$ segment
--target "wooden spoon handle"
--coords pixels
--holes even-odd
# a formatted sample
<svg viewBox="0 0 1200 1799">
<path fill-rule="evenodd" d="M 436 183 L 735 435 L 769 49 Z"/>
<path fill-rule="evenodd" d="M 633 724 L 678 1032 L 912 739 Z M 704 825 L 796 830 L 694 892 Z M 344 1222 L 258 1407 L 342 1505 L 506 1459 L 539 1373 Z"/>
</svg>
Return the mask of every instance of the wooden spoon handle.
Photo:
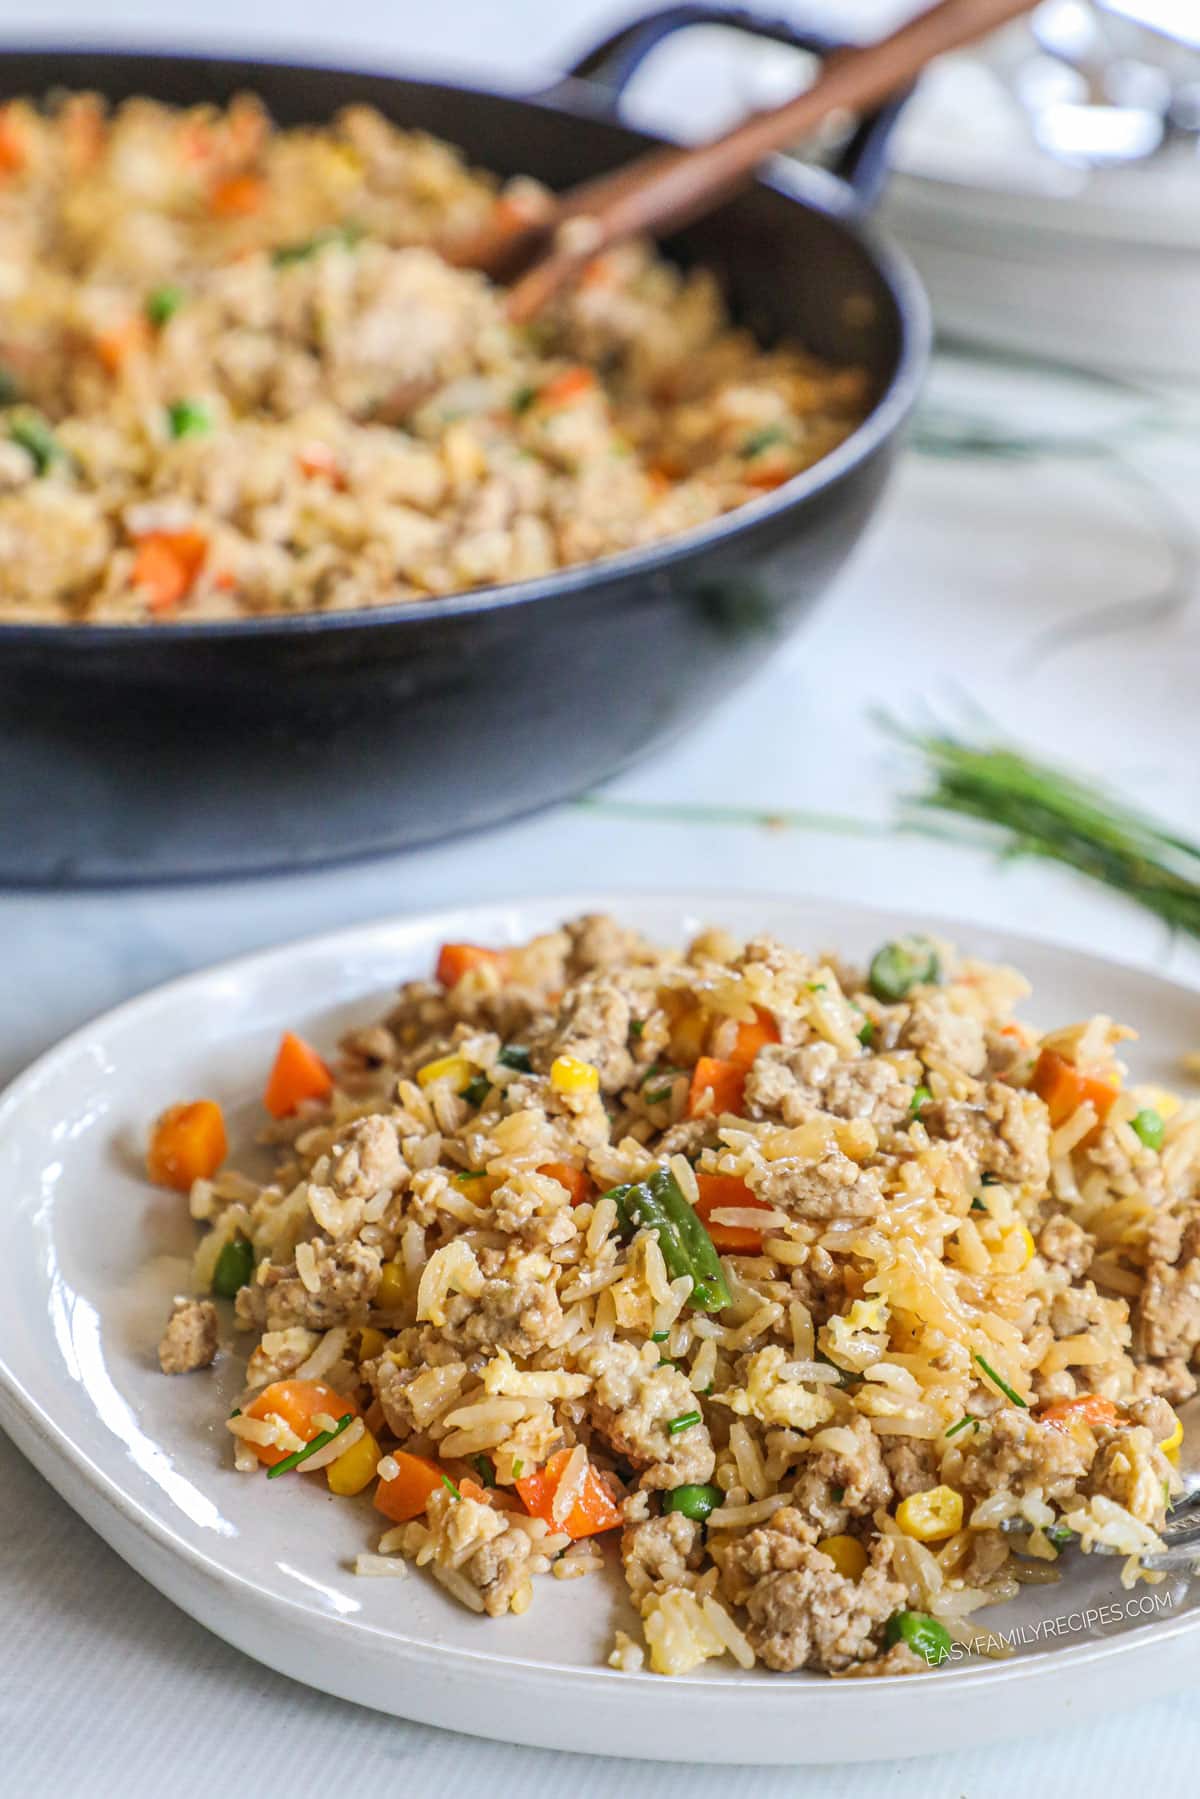
<svg viewBox="0 0 1200 1799">
<path fill-rule="evenodd" d="M 740 189 L 767 156 L 807 136 L 834 111 L 865 112 L 908 86 L 934 58 L 973 41 L 1032 8 L 1037 0 L 941 0 L 877 43 L 833 54 L 812 86 L 783 105 L 751 116 L 723 137 L 697 147 L 654 151 L 610 174 L 585 183 L 561 195 L 548 218 L 499 238 L 470 260 L 498 274 L 540 243 L 552 240 L 550 250 L 511 290 L 508 311 L 515 323 L 528 321 L 591 259 L 614 243 L 637 234 L 664 235 L 707 213 Z"/>
</svg>

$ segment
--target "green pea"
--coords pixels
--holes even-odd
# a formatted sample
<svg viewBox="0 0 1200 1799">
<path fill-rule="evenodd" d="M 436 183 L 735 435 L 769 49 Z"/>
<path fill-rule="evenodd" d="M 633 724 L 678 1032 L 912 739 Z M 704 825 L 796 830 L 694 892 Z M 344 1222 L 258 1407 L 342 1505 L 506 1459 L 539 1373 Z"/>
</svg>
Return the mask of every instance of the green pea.
<svg viewBox="0 0 1200 1799">
<path fill-rule="evenodd" d="M 873 996 L 884 1003 L 896 1003 L 904 999 L 913 987 L 920 984 L 936 983 L 940 977 L 940 963 L 934 946 L 925 937 L 915 936 L 886 943 L 876 953 L 869 966 L 868 983 Z"/>
<path fill-rule="evenodd" d="M 1165 1123 L 1158 1111 L 1152 1108 L 1144 1108 L 1138 1112 L 1131 1122 L 1133 1130 L 1147 1148 L 1156 1151 L 1161 1149 L 1164 1137 Z"/>
<path fill-rule="evenodd" d="M 217 1259 L 212 1281 L 212 1290 L 217 1295 L 226 1298 L 233 1298 L 252 1278 L 255 1267 L 255 1257 L 252 1245 L 245 1237 L 237 1236 L 223 1246 Z"/>
<path fill-rule="evenodd" d="M 951 1639 L 945 1627 L 937 1620 L 927 1614 L 909 1610 L 901 1610 L 891 1616 L 886 1627 L 886 1641 L 889 1647 L 903 1641 L 931 1666 L 938 1666 L 949 1658 L 951 1650 Z"/>
<path fill-rule="evenodd" d="M 144 308 L 147 319 L 155 328 L 161 328 L 171 319 L 184 303 L 185 296 L 183 290 L 177 286 L 167 285 L 151 291 L 146 297 Z"/>
<path fill-rule="evenodd" d="M 44 476 L 54 464 L 64 459 L 65 451 L 47 422 L 39 413 L 31 411 L 14 416 L 9 422 L 8 433 L 10 439 L 22 447 L 33 460 L 37 475 Z"/>
<path fill-rule="evenodd" d="M 706 1484 L 685 1484 L 667 1492 L 663 1498 L 663 1511 L 668 1512 L 678 1512 L 695 1521 L 703 1522 L 724 1503 L 724 1493 L 718 1486 Z"/>
<path fill-rule="evenodd" d="M 170 434 L 176 440 L 191 436 L 207 434 L 212 428 L 212 419 L 208 408 L 201 402 L 189 399 L 183 399 L 171 404 L 167 409 Z"/>
<path fill-rule="evenodd" d="M 914 1091 L 909 1108 L 910 1116 L 914 1118 L 918 1117 L 922 1108 L 934 1098 L 930 1089 L 924 1085 L 920 1085 Z"/>
</svg>

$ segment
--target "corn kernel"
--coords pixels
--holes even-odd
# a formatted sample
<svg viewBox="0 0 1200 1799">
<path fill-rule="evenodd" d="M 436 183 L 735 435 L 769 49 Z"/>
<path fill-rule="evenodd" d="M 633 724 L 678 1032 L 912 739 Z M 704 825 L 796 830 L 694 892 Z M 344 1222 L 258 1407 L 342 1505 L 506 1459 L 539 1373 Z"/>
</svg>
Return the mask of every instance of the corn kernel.
<svg viewBox="0 0 1200 1799">
<path fill-rule="evenodd" d="M 363 1327 L 360 1332 L 359 1341 L 359 1362 L 377 1358 L 385 1349 L 386 1341 L 384 1333 L 375 1327 Z"/>
<path fill-rule="evenodd" d="M 403 1304 L 406 1297 L 406 1282 L 404 1268 L 399 1262 L 393 1261 L 383 1265 L 379 1287 L 374 1302 L 380 1309 L 391 1310 Z"/>
<path fill-rule="evenodd" d="M 444 1080 L 451 1080 L 458 1092 L 469 1084 L 475 1071 L 463 1056 L 449 1055 L 426 1064 L 417 1071 L 417 1080 L 423 1088 Z"/>
<path fill-rule="evenodd" d="M 558 1093 L 575 1095 L 597 1092 L 599 1087 L 599 1073 L 592 1064 L 570 1055 L 561 1055 L 555 1059 L 550 1070 L 550 1083 Z"/>
<path fill-rule="evenodd" d="M 837 1534 L 821 1540 L 816 1548 L 832 1560 L 839 1574 L 847 1579 L 857 1581 L 863 1573 L 867 1565 L 867 1554 L 861 1542 L 856 1538 L 847 1534 Z"/>
<path fill-rule="evenodd" d="M 1137 1089 L 1139 1099 L 1144 1105 L 1156 1111 L 1165 1122 L 1179 1111 L 1182 1103 L 1179 1096 L 1163 1088 L 1152 1086 L 1142 1086 Z"/>
<path fill-rule="evenodd" d="M 1176 1417 L 1173 1431 L 1168 1437 L 1160 1442 L 1158 1446 L 1167 1457 L 1175 1463 L 1178 1459 L 1178 1452 L 1183 1440 L 1183 1429 L 1182 1422 Z"/>
<path fill-rule="evenodd" d="M 930 1542 L 950 1537 L 961 1528 L 963 1517 L 963 1500 L 960 1493 L 946 1485 L 941 1485 L 929 1490 L 910 1495 L 896 1508 L 896 1521 L 903 1532 L 921 1542 Z"/>
<path fill-rule="evenodd" d="M 1027 1227 L 1021 1226 L 1020 1236 L 1025 1248 L 1025 1265 L 1032 1261 L 1036 1253 L 1036 1246 L 1034 1238 Z"/>
<path fill-rule="evenodd" d="M 346 1451 L 326 1468 L 327 1480 L 330 1491 L 341 1496 L 352 1496 L 362 1491 L 374 1477 L 380 1456 L 379 1445 L 371 1433 L 364 1429 L 363 1435 Z"/>
</svg>

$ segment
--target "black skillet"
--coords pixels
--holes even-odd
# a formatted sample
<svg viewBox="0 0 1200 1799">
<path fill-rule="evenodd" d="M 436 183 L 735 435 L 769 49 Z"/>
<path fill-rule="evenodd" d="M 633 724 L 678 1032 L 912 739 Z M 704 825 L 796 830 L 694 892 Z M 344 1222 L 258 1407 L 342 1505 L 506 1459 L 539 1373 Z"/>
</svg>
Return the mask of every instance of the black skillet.
<svg viewBox="0 0 1200 1799">
<path fill-rule="evenodd" d="M 877 396 L 868 418 L 840 449 L 775 492 L 704 528 L 650 548 L 502 588 L 360 612 L 137 628 L 0 625 L 0 881 L 27 884 L 107 883 L 290 870 L 413 845 L 480 827 L 582 791 L 686 727 L 702 724 L 727 691 L 757 666 L 832 581 L 878 501 L 928 357 L 925 295 L 905 260 L 861 223 L 882 178 L 886 140 L 898 109 L 891 105 L 862 124 L 834 173 L 788 164 L 664 246 L 673 257 L 717 270 L 738 319 L 765 337 L 793 336 L 827 359 L 869 367 Z M 549 93 L 530 99 L 368 73 L 191 56 L 45 50 L 0 51 L 0 97 L 66 86 L 185 104 L 255 90 L 280 123 L 319 121 L 355 101 L 462 146 L 473 162 L 502 173 L 529 172 L 557 189 L 629 160 L 653 141 L 615 121 L 617 97 L 645 56 L 664 36 L 693 23 L 720 23 L 824 53 L 828 40 L 724 8 L 681 4 L 622 29 Z"/>
</svg>

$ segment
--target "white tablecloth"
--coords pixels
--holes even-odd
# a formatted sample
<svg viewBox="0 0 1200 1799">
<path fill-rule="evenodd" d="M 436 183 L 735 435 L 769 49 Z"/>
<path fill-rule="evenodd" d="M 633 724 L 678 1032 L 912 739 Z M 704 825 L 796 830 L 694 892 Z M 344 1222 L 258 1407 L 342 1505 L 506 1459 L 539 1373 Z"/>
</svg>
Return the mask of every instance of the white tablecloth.
<svg viewBox="0 0 1200 1799">
<path fill-rule="evenodd" d="M 1019 369 L 942 355 L 915 442 L 875 529 L 819 617 L 752 683 L 670 751 L 592 799 L 468 841 L 317 876 L 205 888 L 65 896 L 0 896 L 0 1081 L 89 1015 L 181 971 L 255 946 L 390 912 L 554 887 L 730 887 L 861 895 L 897 906 L 1010 924 L 1200 980 L 1200 955 L 1118 901 L 1053 868 L 998 864 L 978 851 L 902 835 L 846 833 L 805 822 L 814 811 L 887 823 L 912 773 L 901 749 L 871 722 L 873 708 L 962 724 L 985 714 L 1003 731 L 1109 778 L 1194 832 L 1200 812 L 1195 695 L 1195 495 L 1200 479 L 1195 407 L 1055 371 Z M 249 1662 L 174 1610 L 97 1540 L 1 1440 L 0 1792 L 146 1795 L 248 1790 L 300 1796 L 403 1790 L 545 1795 L 563 1790 L 672 1796 L 822 1794 L 988 1799 L 1029 1788 L 1065 1796 L 1127 1790 L 1151 1777 L 1157 1795 L 1183 1793 L 1200 1758 L 1200 1718 L 1192 1695 L 1163 1700 L 1090 1727 L 935 1761 L 817 1771 L 706 1770 L 589 1760 L 486 1744 L 377 1716 L 295 1686 Z M 360 0 L 335 49 L 381 46 L 380 62 L 455 60 L 520 85 L 537 41 L 544 73 L 615 11 L 608 0 L 555 9 L 548 0 L 452 0 L 438 9 Z M 168 18 L 161 1 L 34 0 L 7 0 L 2 30 L 12 42 L 52 28 L 67 42 L 139 33 L 143 40 L 333 43 L 324 8 L 260 0 L 252 20 L 230 0 Z"/>
</svg>

